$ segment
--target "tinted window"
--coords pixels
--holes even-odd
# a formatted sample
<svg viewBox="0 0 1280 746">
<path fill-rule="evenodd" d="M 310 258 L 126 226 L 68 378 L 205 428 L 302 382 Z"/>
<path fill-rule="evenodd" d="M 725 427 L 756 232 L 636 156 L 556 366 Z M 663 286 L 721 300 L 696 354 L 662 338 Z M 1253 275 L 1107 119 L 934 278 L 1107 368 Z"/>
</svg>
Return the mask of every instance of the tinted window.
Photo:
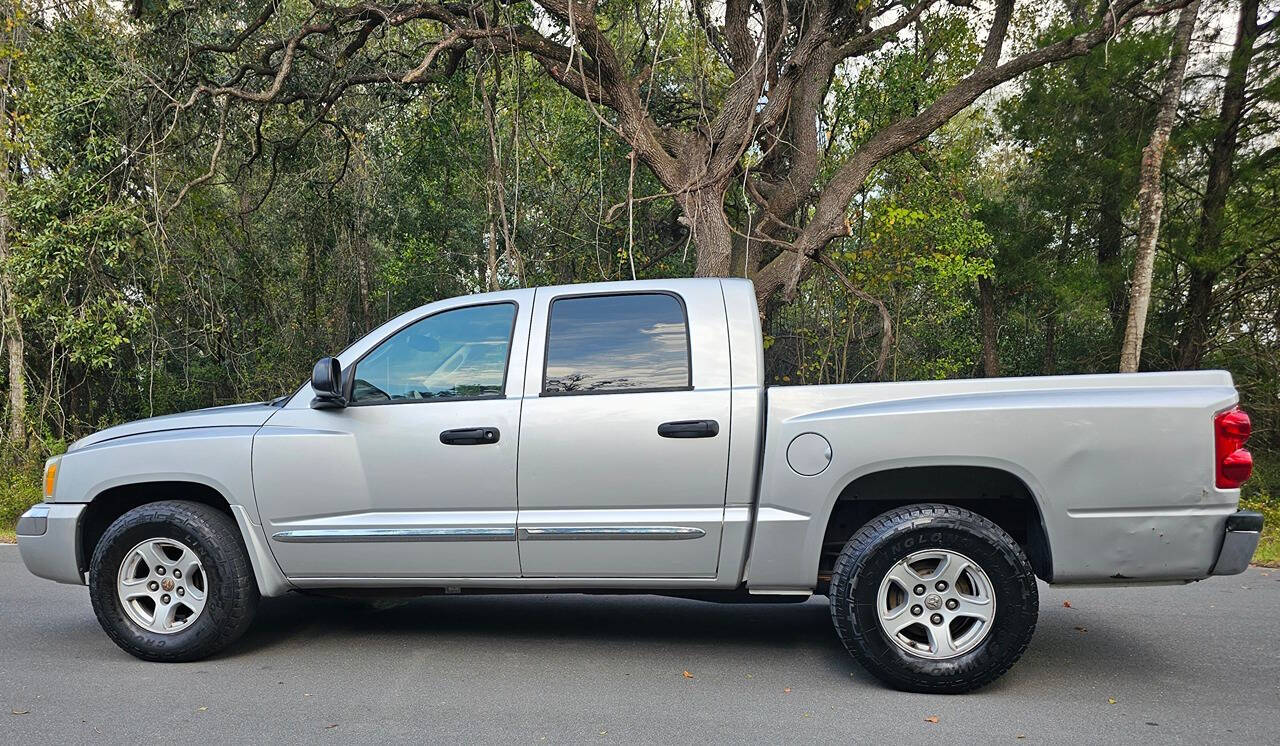
<svg viewBox="0 0 1280 746">
<path fill-rule="evenodd" d="M 513 304 L 503 303 L 463 308 L 439 313 L 408 326 L 386 340 L 357 363 L 351 399 L 356 402 L 415 400 L 501 395 L 516 310 Z"/>
<path fill-rule="evenodd" d="M 687 322 L 683 306 L 674 296 L 663 294 L 629 294 L 623 295 L 557 299 L 551 304 L 544 391 L 552 393 L 614 391 L 638 389 L 686 388 L 691 384 Z"/>
</svg>

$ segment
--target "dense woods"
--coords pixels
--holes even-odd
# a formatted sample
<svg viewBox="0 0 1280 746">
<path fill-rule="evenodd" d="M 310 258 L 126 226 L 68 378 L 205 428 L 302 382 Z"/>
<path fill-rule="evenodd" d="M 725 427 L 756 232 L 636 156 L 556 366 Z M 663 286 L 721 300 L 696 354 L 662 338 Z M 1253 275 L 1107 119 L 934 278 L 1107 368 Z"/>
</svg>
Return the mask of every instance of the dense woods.
<svg viewBox="0 0 1280 746">
<path fill-rule="evenodd" d="M 0 323 L 5 446 L 2 490 L 28 500 L 29 466 L 88 430 L 152 414 L 274 396 L 298 386 L 317 357 L 334 352 L 393 314 L 444 296 L 524 285 L 694 275 L 742 275 L 756 281 L 771 385 L 1223 367 L 1234 374 L 1261 445 L 1280 441 L 1280 210 L 1280 53 L 1276 3 L 1259 0 L 716 0 L 560 0 L 384 3 L 1 0 Z"/>
</svg>

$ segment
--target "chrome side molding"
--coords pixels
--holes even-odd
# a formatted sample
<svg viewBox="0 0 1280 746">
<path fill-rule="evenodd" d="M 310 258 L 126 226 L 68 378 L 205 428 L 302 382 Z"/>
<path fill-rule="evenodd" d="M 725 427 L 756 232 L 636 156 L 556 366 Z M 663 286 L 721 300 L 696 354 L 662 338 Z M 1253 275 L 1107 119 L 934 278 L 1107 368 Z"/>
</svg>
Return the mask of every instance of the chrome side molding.
<svg viewBox="0 0 1280 746">
<path fill-rule="evenodd" d="M 548 527 L 519 528 L 519 540 L 677 540 L 696 539 L 705 536 L 705 530 L 694 527 L 668 526 L 594 526 L 590 527 L 548 526 Z"/>
<path fill-rule="evenodd" d="M 271 535 L 274 540 L 285 543 L 427 542 L 474 541 L 511 541 L 517 538 L 517 529 L 500 527 L 446 528 L 428 528 L 314 529 L 299 529 L 279 531 Z M 703 538 L 706 531 L 695 527 L 672 526 L 552 526 L 519 529 L 519 540 L 681 540 Z"/>
<path fill-rule="evenodd" d="M 382 528 L 360 529 L 300 529 L 280 531 L 273 534 L 272 539 L 286 543 L 343 543 L 366 542 L 439 542 L 462 541 L 513 541 L 516 537 L 514 528 L 496 527 L 464 527 L 460 528 Z"/>
</svg>

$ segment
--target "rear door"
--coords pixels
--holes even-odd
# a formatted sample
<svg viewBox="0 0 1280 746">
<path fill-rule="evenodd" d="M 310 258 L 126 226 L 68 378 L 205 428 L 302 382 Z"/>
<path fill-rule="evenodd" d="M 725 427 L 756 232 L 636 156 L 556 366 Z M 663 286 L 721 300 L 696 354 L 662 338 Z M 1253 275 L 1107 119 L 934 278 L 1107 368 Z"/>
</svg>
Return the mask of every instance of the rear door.
<svg viewBox="0 0 1280 746">
<path fill-rule="evenodd" d="M 592 286 L 537 290 L 520 427 L 518 539 L 522 574 L 527 577 L 711 577 L 716 574 L 722 529 L 729 436 L 730 394 L 727 325 L 719 284 L 672 282 L 626 292 L 592 291 Z"/>
</svg>

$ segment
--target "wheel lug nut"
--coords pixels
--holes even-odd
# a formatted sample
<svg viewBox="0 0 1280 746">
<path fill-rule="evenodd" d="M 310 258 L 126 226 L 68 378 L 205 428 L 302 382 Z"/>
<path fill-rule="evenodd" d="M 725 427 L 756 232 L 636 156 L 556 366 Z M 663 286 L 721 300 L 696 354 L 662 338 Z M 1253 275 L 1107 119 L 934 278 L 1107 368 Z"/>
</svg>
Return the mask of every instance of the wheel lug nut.
<svg viewBox="0 0 1280 746">
<path fill-rule="evenodd" d="M 167 594 L 165 594 L 161 596 L 161 602 L 165 604 L 166 604 L 170 603 L 171 597 Z"/>
<path fill-rule="evenodd" d="M 181 578 L 182 576 L 181 570 L 177 569 L 176 568 L 173 572 L 173 577 L 176 578 Z"/>
<path fill-rule="evenodd" d="M 919 605 L 913 605 L 910 610 L 911 614 L 914 616 L 920 616 L 923 612 L 923 608 Z"/>
<path fill-rule="evenodd" d="M 935 587 L 937 591 L 942 592 L 946 591 L 948 587 L 947 581 L 940 581 L 942 580 L 936 582 Z"/>
<path fill-rule="evenodd" d="M 158 566 L 155 568 L 155 572 L 159 575 L 164 575 L 166 571 L 164 567 L 162 566 Z"/>
<path fill-rule="evenodd" d="M 185 591 L 183 587 L 178 587 L 176 591 L 177 595 L 181 596 L 185 596 Z"/>
<path fill-rule="evenodd" d="M 148 584 L 148 589 L 152 591 L 158 590 L 159 584 L 155 581 L 150 581 Z"/>
<path fill-rule="evenodd" d="M 925 594 L 926 590 L 923 584 L 917 584 L 913 590 L 915 595 L 920 596 Z"/>
<path fill-rule="evenodd" d="M 943 621 L 942 615 L 934 613 L 930 618 L 931 623 L 935 625 L 941 625 Z"/>
<path fill-rule="evenodd" d="M 949 610 L 953 610 L 957 609 L 959 604 L 956 599 L 948 599 L 946 602 L 946 606 Z"/>
</svg>

